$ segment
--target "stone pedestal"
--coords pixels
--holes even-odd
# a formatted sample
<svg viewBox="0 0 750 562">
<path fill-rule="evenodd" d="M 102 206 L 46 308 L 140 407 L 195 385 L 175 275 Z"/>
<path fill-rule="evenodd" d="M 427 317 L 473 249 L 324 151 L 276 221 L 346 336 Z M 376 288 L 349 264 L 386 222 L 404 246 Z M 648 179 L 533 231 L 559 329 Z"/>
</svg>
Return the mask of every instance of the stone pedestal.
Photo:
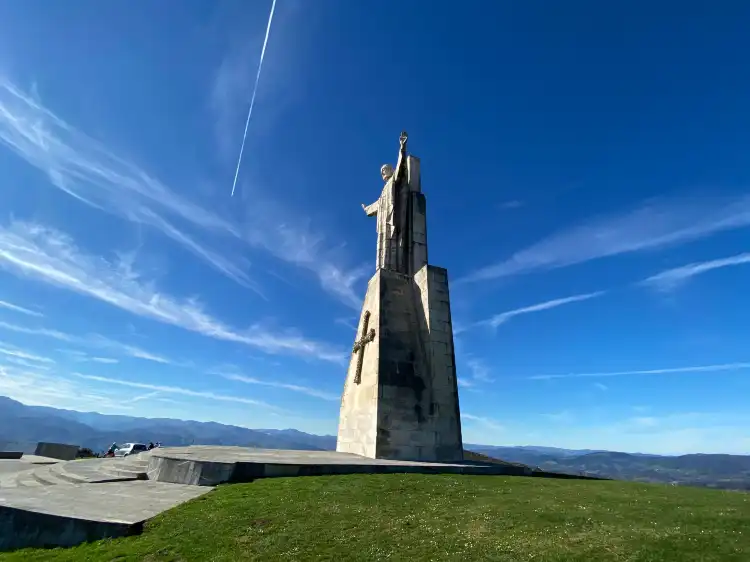
<svg viewBox="0 0 750 562">
<path fill-rule="evenodd" d="M 369 282 L 358 329 L 355 350 L 351 358 L 342 399 L 337 446 L 337 451 L 357 454 L 372 458 L 429 461 L 458 461 L 463 459 L 463 453 L 447 273 L 445 269 L 424 264 L 413 276 L 382 269 L 378 270 Z"/>
</svg>

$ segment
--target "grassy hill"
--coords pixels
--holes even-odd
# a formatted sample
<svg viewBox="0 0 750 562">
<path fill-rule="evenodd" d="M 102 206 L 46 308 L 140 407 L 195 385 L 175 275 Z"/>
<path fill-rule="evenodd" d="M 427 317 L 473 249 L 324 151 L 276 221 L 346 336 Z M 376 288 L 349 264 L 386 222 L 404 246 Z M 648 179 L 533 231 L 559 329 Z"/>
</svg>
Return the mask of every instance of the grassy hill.
<svg viewBox="0 0 750 562">
<path fill-rule="evenodd" d="M 141 561 L 334 560 L 338 561 L 403 560 L 414 562 L 431 560 L 562 561 L 750 561 L 750 493 L 611 481 L 577 481 L 514 477 L 422 475 L 354 475 L 350 476 L 268 479 L 249 484 L 221 486 L 210 494 L 167 512 L 148 523 L 141 536 L 89 544 L 66 550 L 27 550 L 0 555 L 0 561 Z"/>
</svg>

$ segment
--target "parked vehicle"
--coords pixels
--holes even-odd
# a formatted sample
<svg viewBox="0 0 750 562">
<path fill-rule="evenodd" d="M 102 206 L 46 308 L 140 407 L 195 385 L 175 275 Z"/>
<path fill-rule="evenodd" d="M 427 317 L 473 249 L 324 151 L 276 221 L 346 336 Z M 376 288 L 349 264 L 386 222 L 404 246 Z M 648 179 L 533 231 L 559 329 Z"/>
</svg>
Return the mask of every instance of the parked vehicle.
<svg viewBox="0 0 750 562">
<path fill-rule="evenodd" d="M 125 443 L 119 448 L 115 450 L 114 455 L 116 457 L 124 457 L 136 454 L 147 451 L 148 447 L 144 444 L 140 443 Z"/>
</svg>

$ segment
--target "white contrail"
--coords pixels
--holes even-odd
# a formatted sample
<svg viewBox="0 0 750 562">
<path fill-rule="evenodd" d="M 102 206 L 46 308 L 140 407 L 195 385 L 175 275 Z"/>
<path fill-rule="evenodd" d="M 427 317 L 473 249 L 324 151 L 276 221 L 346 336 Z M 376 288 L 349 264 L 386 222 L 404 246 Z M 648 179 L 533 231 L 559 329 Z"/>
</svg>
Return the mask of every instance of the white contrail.
<svg viewBox="0 0 750 562">
<path fill-rule="evenodd" d="M 245 125 L 243 137 L 235 174 L 232 187 L 231 196 L 234 195 L 235 189 L 240 167 L 246 139 L 247 135 L 248 127 L 252 113 L 256 96 L 263 62 L 270 31 L 272 21 L 275 8 L 276 0 L 273 0 L 266 31 L 261 53 L 253 90 L 249 109 Z"/>
</svg>

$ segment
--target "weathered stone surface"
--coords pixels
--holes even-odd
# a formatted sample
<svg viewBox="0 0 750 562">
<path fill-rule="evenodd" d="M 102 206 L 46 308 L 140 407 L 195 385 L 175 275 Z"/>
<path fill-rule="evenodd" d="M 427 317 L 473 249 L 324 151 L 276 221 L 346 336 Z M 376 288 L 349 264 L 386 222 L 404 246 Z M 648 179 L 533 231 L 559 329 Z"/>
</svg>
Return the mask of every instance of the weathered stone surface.
<svg viewBox="0 0 750 562">
<path fill-rule="evenodd" d="M 143 521 L 166 509 L 209 491 L 212 488 L 183 486 L 156 482 L 146 483 L 149 453 L 123 458 L 89 459 L 63 462 L 27 454 L 19 461 L 0 461 L 0 551 L 31 546 L 70 546 L 86 541 L 127 535 L 139 532 Z"/>
<path fill-rule="evenodd" d="M 261 478 L 285 476 L 307 476 L 364 473 L 441 473 L 464 474 L 517 475 L 531 474 L 527 467 L 522 467 L 472 462 L 427 462 L 369 458 L 356 454 L 326 451 L 279 450 L 217 446 L 190 446 L 188 447 L 162 448 L 152 454 L 149 462 L 148 479 L 176 483 L 210 486 L 226 483 L 246 482 Z M 416 442 L 403 448 L 433 447 L 438 436 L 408 432 L 402 437 L 403 441 L 424 437 L 429 443 L 423 444 Z"/>
<path fill-rule="evenodd" d="M 0 460 L 18 460 L 23 456 L 23 452 L 9 451 L 0 451 Z"/>
<path fill-rule="evenodd" d="M 38 442 L 35 452 L 35 455 L 63 460 L 74 460 L 76 457 L 79 449 L 79 445 L 62 444 L 58 443 Z"/>
<path fill-rule="evenodd" d="M 419 159 L 405 153 L 406 134 L 402 133 L 397 170 L 385 165 L 381 170 L 386 184 L 377 203 L 363 207 L 369 216 L 378 215 L 378 255 L 377 270 L 368 285 L 355 343 L 342 398 L 337 445 L 337 451 L 377 458 L 431 461 L 462 460 L 463 454 L 447 270 L 428 265 L 426 200 L 422 190 Z"/>
<path fill-rule="evenodd" d="M 462 459 L 462 442 L 449 303 L 443 296 L 448 294 L 448 279 L 444 269 L 425 266 L 414 277 L 382 269 L 377 271 L 369 283 L 358 334 L 362 334 L 365 314 L 369 312 L 369 325 L 375 328 L 374 339 L 364 348 L 359 385 L 356 381 L 358 355 L 352 356 L 342 399 L 337 451 L 377 458 L 432 461 L 454 461 Z"/>
<path fill-rule="evenodd" d="M 378 379 L 371 374 L 377 370 L 379 357 L 380 321 L 380 309 L 378 296 L 380 292 L 380 278 L 377 274 L 369 282 L 357 333 L 361 334 L 363 330 L 365 313 L 370 312 L 369 325 L 375 329 L 374 339 L 364 349 L 362 361 L 362 373 L 358 384 L 354 382 L 357 375 L 358 356 L 353 353 L 347 375 L 339 422 L 338 445 L 339 450 L 369 457 L 375 457 L 375 450 L 377 419 Z"/>
<path fill-rule="evenodd" d="M 71 546 L 84 542 L 139 533 L 144 521 L 174 506 L 207 493 L 212 488 L 153 482 L 119 482 L 104 484 L 87 484 L 64 486 L 40 486 L 34 489 L 22 488 L 2 490 L 0 497 L 0 551 L 29 547 L 56 546 Z"/>
<path fill-rule="evenodd" d="M 149 480 L 198 486 L 210 486 L 225 482 L 233 481 L 233 475 L 236 463 L 223 461 L 220 455 L 214 458 L 195 459 L 190 457 L 186 457 L 182 453 L 176 457 L 165 454 L 152 457 L 149 463 L 148 474 Z"/>
<path fill-rule="evenodd" d="M 147 479 L 148 453 L 123 458 L 109 458 L 46 462 L 0 461 L 0 490 L 19 487 L 24 488 L 54 485 L 86 484 L 143 480 Z"/>
</svg>

